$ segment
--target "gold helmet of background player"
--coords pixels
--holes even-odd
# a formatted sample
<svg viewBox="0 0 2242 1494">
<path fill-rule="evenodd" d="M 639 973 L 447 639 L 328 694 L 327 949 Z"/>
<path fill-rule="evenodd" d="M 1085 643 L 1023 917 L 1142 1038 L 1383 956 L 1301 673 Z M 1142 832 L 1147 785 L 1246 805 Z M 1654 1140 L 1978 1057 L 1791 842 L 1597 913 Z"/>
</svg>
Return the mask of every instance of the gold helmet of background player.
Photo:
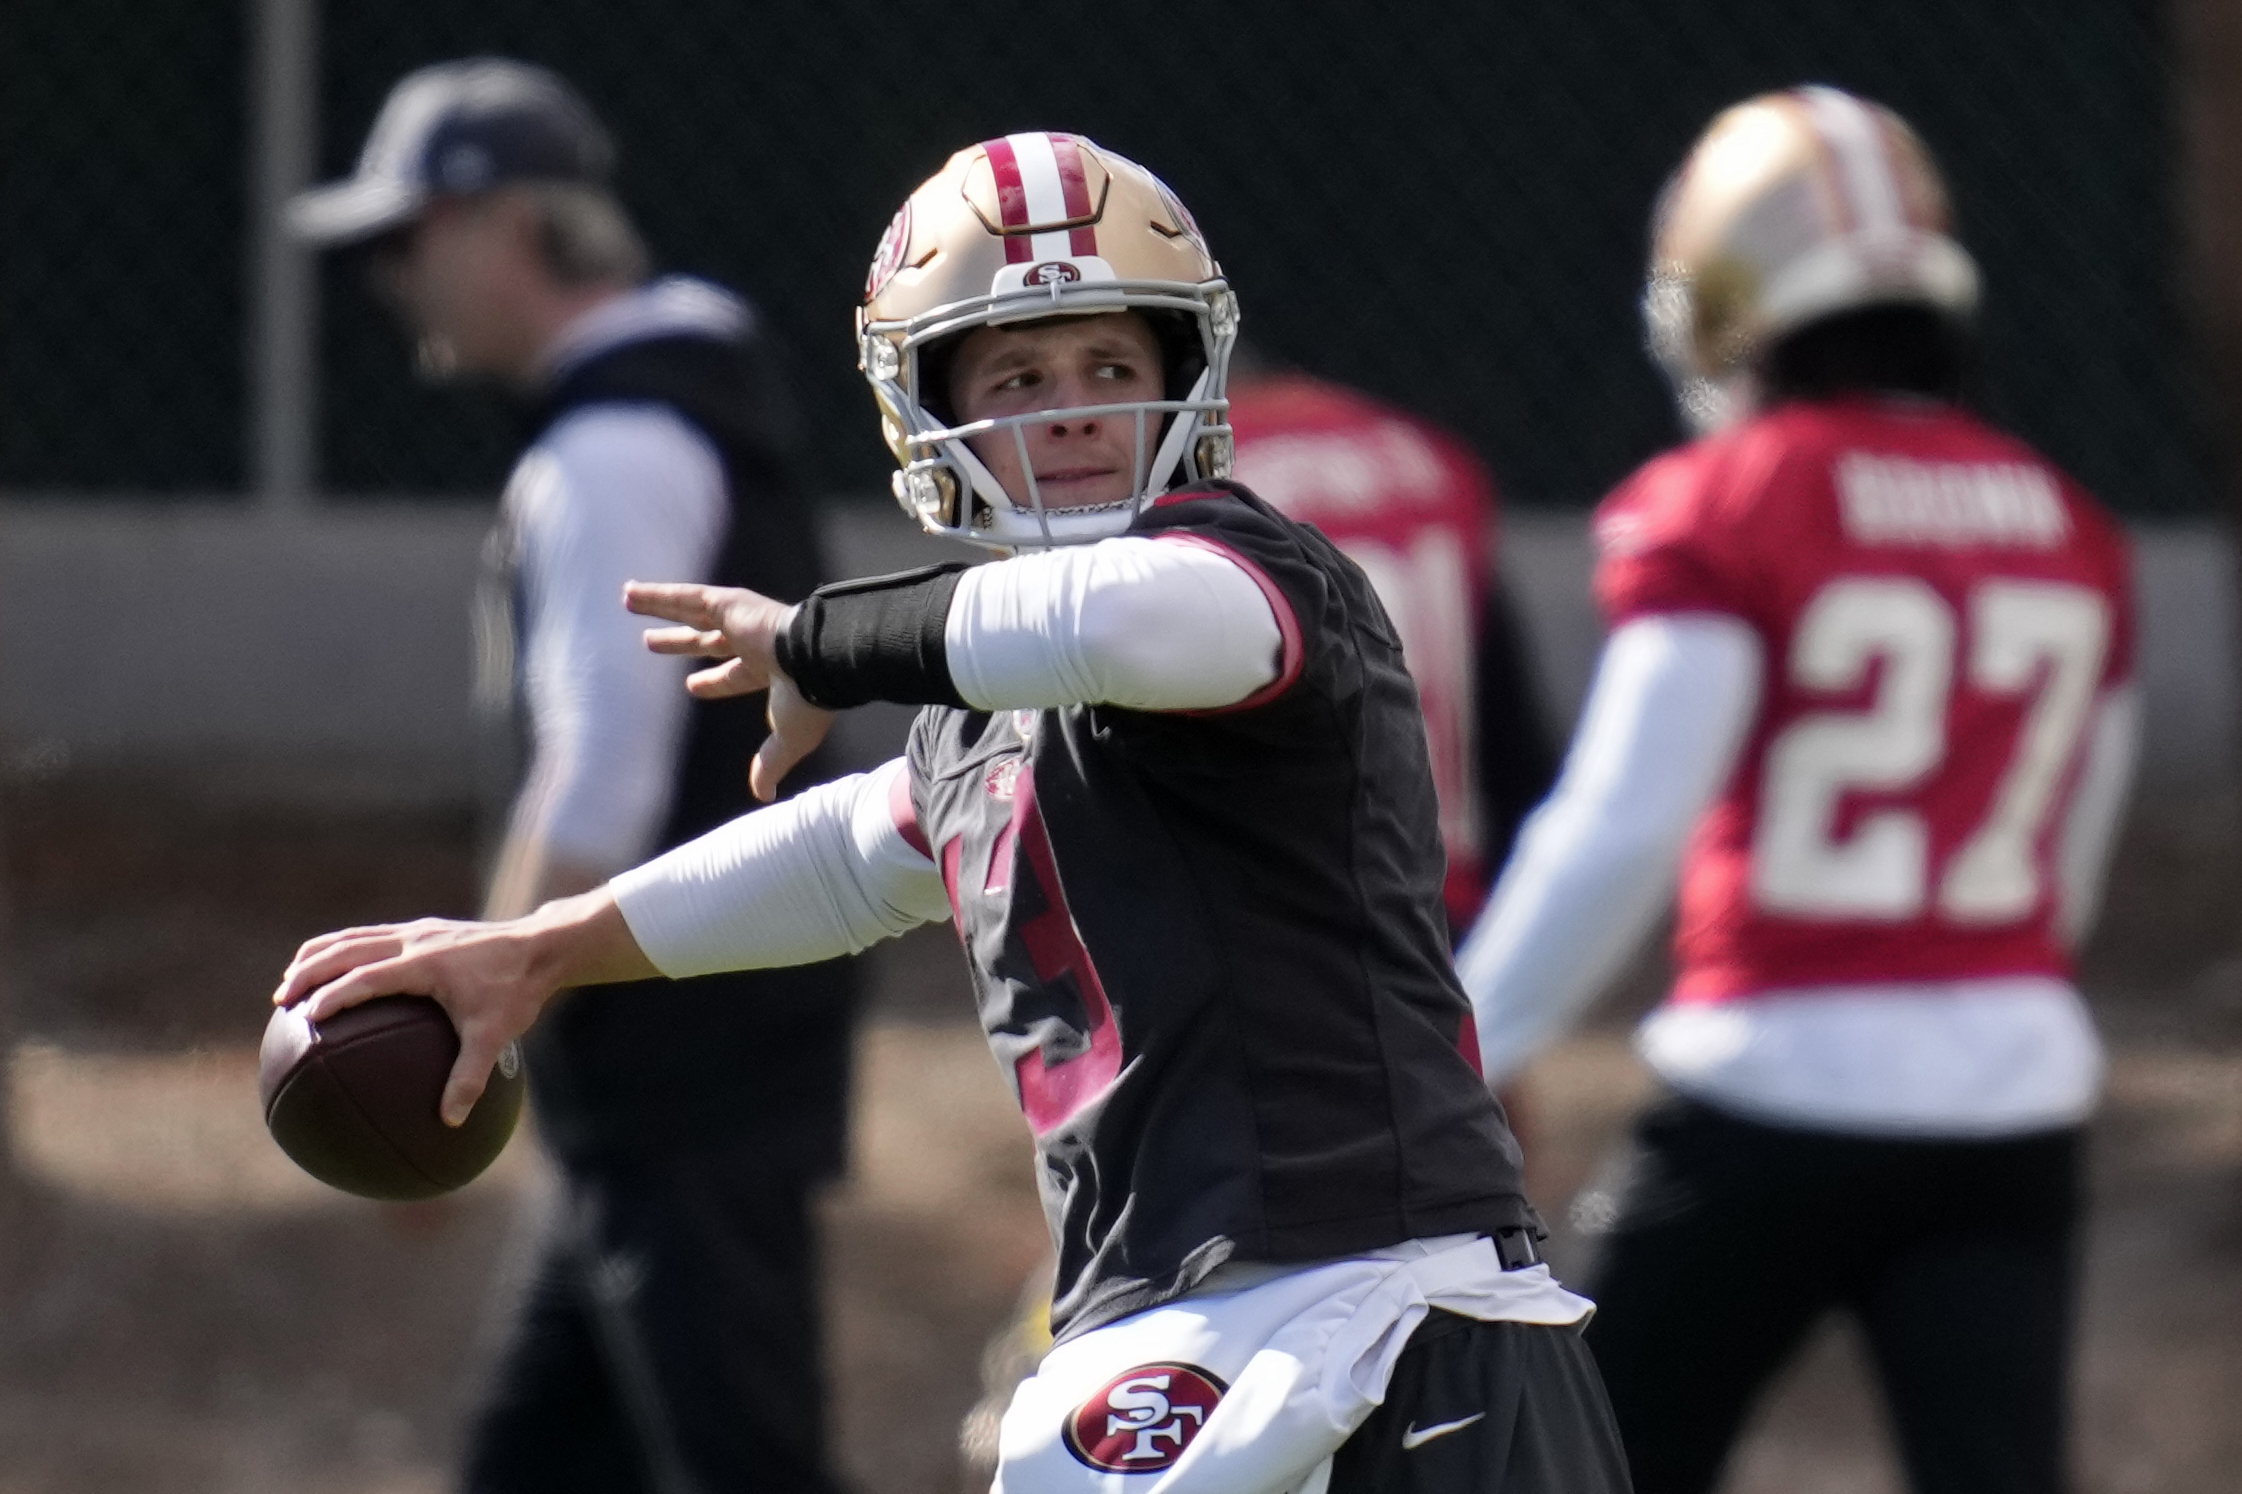
<svg viewBox="0 0 2242 1494">
<path fill-rule="evenodd" d="M 1654 220 L 1650 271 L 1643 305 L 1653 351 L 1673 382 L 1684 413 L 1699 430 L 1715 429 L 1739 413 L 1754 362 L 1776 339 L 1812 321 L 1847 310 L 1884 304 L 1924 304 L 1958 319 L 1972 315 L 1978 299 L 1977 267 L 1953 236 L 1949 194 L 1925 145 L 1896 113 L 1834 88 L 1810 86 L 1760 96 L 1726 110 L 1707 128 L 1663 193 Z"/>
<path fill-rule="evenodd" d="M 1148 170 L 1077 135 L 1031 132 L 989 140 L 960 151 L 901 206 L 878 247 L 857 317 L 860 365 L 880 407 L 885 437 L 900 466 L 893 483 L 900 504 L 930 531 L 998 549 L 1081 542 L 1120 533 L 1151 498 L 1178 484 L 1228 475 L 1232 456 L 1224 384 L 1238 320 L 1236 302 L 1191 215 L 1168 188 Z M 1167 382 L 1164 400 L 1087 407 L 1102 416 L 1132 420 L 1156 442 L 1127 499 L 1088 508 L 1045 510 L 1028 473 L 1029 493 L 1008 494 L 967 446 L 965 437 L 998 433 L 1024 442 L 1024 427 L 1049 418 L 1048 411 L 959 425 L 946 406 L 945 357 L 965 334 L 983 325 L 1127 310 L 1145 315 L 1162 344 Z"/>
</svg>

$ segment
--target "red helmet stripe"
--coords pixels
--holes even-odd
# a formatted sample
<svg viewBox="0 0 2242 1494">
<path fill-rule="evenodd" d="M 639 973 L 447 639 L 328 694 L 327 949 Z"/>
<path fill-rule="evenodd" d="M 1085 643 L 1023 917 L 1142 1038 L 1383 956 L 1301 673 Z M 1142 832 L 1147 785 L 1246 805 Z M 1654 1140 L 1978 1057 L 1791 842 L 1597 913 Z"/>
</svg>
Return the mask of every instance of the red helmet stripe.
<svg viewBox="0 0 2242 1494">
<path fill-rule="evenodd" d="M 1074 136 L 1054 134 L 1050 137 L 1063 192 L 1066 215 L 1070 220 L 1085 217 L 1093 211 L 1079 140 Z M 1071 230 L 1070 251 L 1074 256 L 1094 256 L 1098 253 L 1095 225 L 1087 225 Z"/>
<path fill-rule="evenodd" d="M 1788 90 L 1783 96 L 1802 123 L 1816 155 L 1819 168 L 1813 175 L 1817 193 L 1828 215 L 1828 228 L 1835 233 L 1850 233 L 1857 225 L 1853 203 L 1844 189 L 1841 168 L 1830 140 L 1815 119 L 1811 98 L 1807 89 Z"/>
<path fill-rule="evenodd" d="M 1027 194 L 1014 148 L 1008 138 L 1000 137 L 984 142 L 982 147 L 990 163 L 997 195 L 1008 263 L 1026 262 L 1032 255 L 1031 240 L 1010 231 L 1026 228 L 1030 222 Z"/>
<path fill-rule="evenodd" d="M 1826 86 L 1809 86 L 1797 92 L 1807 109 L 1810 123 L 1835 168 L 1836 183 L 1856 227 L 1880 231 L 1904 227 L 1908 221 L 1888 143 L 1873 110 L 1854 96 Z"/>
<path fill-rule="evenodd" d="M 1944 232 L 1947 226 L 1938 221 L 1935 201 L 1923 194 L 1919 178 L 1901 171 L 1900 165 L 1908 156 L 1895 121 L 1880 112 L 1870 110 L 1885 166 L 1893 181 L 1902 220 L 1910 227 L 1933 233 Z"/>
</svg>

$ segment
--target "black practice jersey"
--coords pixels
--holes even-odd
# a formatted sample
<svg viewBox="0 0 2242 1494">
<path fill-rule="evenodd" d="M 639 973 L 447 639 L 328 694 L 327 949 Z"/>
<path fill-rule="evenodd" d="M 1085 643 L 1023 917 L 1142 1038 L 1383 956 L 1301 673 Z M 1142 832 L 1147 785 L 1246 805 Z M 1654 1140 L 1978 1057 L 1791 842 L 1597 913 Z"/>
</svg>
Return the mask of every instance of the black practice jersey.
<svg viewBox="0 0 2242 1494">
<path fill-rule="evenodd" d="M 1453 973 L 1441 900 L 1444 864 L 1423 726 L 1395 633 L 1361 572 L 1315 529 L 1288 520 L 1234 484 L 1206 484 L 1162 497 L 1130 532 L 1218 548 L 1243 564 L 1268 593 L 1284 638 L 1280 677 L 1248 701 L 1216 712 L 1153 713 L 1100 705 L 992 713 L 931 706 L 919 716 L 909 748 L 911 808 L 946 881 L 976 985 L 983 1025 L 1038 1140 L 1041 1191 L 1058 1250 L 1053 1329 L 1075 1334 L 1187 1291 L 1225 1260 L 1311 1261 L 1449 1233 L 1531 1226 L 1516 1142 L 1478 1075 L 1467 1001 Z"/>
</svg>

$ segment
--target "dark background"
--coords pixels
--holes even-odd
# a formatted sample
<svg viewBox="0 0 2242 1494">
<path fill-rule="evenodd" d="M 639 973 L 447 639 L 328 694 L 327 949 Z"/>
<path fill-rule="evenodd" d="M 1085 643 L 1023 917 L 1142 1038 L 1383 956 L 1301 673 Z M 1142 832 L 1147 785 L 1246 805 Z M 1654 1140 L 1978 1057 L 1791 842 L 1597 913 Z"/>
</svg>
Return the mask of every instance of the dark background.
<svg viewBox="0 0 2242 1494">
<path fill-rule="evenodd" d="M 1099 11 L 1006 0 L 960 8 L 839 0 L 822 3 L 332 0 L 321 18 L 322 174 L 346 172 L 386 88 L 411 66 L 483 51 L 548 63 L 578 82 L 620 138 L 624 193 L 665 265 L 749 289 L 792 343 L 812 434 L 804 476 L 819 491 L 877 491 L 888 464 L 853 364 L 848 317 L 873 245 L 897 201 L 955 147 L 1011 129 L 1069 128 L 1147 162 L 1189 201 L 1242 295 L 1251 335 L 1274 351 L 1426 411 L 1467 435 L 1521 503 L 1583 504 L 1676 432 L 1634 316 L 1647 213 L 1657 186 L 1712 111 L 1747 94 L 1804 80 L 1831 81 L 1889 102 L 1917 124 L 1950 171 L 1967 240 L 1986 270 L 1986 401 L 2129 513 L 2190 514 L 2208 506 L 2196 373 L 2179 319 L 2176 137 L 2162 6 L 2139 0 L 1556 0 L 1510 5 L 1157 0 Z M 222 491 L 244 482 L 247 56 L 239 8 L 164 0 L 12 0 L 0 80 L 0 489 Z M 500 478 L 510 437 L 502 405 L 413 387 L 403 345 L 338 264 L 325 273 L 320 482 L 338 494 L 488 492 Z"/>
</svg>

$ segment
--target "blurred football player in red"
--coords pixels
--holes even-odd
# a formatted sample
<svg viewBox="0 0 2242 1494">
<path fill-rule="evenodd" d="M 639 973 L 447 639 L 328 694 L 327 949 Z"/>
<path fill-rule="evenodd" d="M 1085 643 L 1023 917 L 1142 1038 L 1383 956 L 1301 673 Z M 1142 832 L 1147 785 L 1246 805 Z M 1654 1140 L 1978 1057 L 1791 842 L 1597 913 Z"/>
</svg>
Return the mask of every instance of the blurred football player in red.
<svg viewBox="0 0 2242 1494">
<path fill-rule="evenodd" d="M 1953 235 L 1944 185 L 1920 140 L 1891 112 L 1827 87 L 1754 98 L 1716 118 L 1667 189 L 1657 212 L 1646 308 L 1654 345 L 1702 439 L 1648 463 L 1597 512 L 1598 596 L 1613 629 L 1557 792 L 1532 818 L 1460 960 L 1491 1080 L 1510 1074 L 1599 988 L 1680 889 L 1673 992 L 1639 1030 L 1638 1050 L 1672 1093 L 1639 1120 L 1629 1170 L 1579 1217 L 1604 1229 L 1591 1334 L 1642 1494 L 1709 1490 L 1755 1397 L 1825 1310 L 1848 1311 L 1864 1329 L 1913 1486 L 1926 1494 L 2060 1490 L 2083 1123 L 2097 1101 L 2102 1052 L 2073 980 L 2073 950 L 2090 925 L 2135 751 L 2128 551 L 2111 518 L 2036 452 L 1985 423 L 1965 402 L 1978 274 Z"/>
<path fill-rule="evenodd" d="M 928 530 L 1005 552 L 1004 558 L 825 587 L 797 607 L 736 588 L 634 586 L 632 606 L 681 625 L 648 635 L 658 650 L 720 659 L 693 679 L 705 696 L 769 690 L 773 729 L 752 770 L 766 796 L 842 707 L 879 698 L 923 705 L 905 757 L 750 815 L 586 894 L 505 924 L 423 923 L 334 934 L 305 945 L 276 998 L 322 1013 L 388 990 L 438 993 L 462 1033 L 446 1113 L 463 1114 L 503 1043 L 531 1025 L 556 988 L 826 958 L 940 918 L 959 929 L 988 1040 L 1026 1115 L 1058 1262 L 1053 1347 L 1003 1417 L 996 1488 L 1012 1494 L 1097 1494 L 1125 1475 L 1136 1494 L 1620 1494 L 1625 1468 L 1579 1327 L 1590 1309 L 1540 1265 L 1516 1140 L 1475 1072 L 1441 899 L 1444 866 L 1424 726 L 1393 630 L 1363 574 L 1322 537 L 1232 483 L 1224 382 L 1239 306 L 1184 206 L 1145 169 L 1076 136 L 1033 132 L 968 147 L 906 201 L 878 250 L 859 315 L 860 355 L 898 461 L 897 496 Z"/>
<path fill-rule="evenodd" d="M 1288 516 L 1319 527 L 1368 576 L 1400 639 L 1422 708 L 1447 860 L 1444 900 L 1458 933 L 1471 925 L 1525 815 L 1545 796 L 1554 776 L 1554 759 L 1530 682 L 1526 649 L 1499 578 L 1498 489 L 1483 463 L 1454 435 L 1358 391 L 1265 361 L 1243 346 L 1231 372 L 1230 407 L 1238 480 Z"/>
</svg>

